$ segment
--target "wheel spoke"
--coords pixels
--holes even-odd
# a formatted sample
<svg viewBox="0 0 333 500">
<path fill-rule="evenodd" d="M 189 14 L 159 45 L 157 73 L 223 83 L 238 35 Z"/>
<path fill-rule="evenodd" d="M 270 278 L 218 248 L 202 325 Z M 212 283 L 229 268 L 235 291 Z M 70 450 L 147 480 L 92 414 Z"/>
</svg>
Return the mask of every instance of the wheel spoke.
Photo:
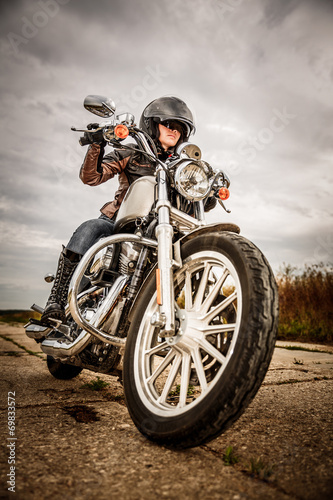
<svg viewBox="0 0 333 500">
<path fill-rule="evenodd" d="M 180 408 L 184 407 L 186 404 L 187 395 L 189 383 L 191 367 L 191 356 L 187 353 L 183 353 L 182 366 L 181 373 L 180 394 L 178 406 Z"/>
<path fill-rule="evenodd" d="M 205 335 L 211 335 L 218 334 L 226 332 L 234 331 L 235 327 L 236 327 L 236 323 L 228 323 L 230 324 L 225 324 L 209 325 L 203 328 L 202 331 Z"/>
<path fill-rule="evenodd" d="M 198 311 L 200 311 L 207 286 L 209 273 L 211 268 L 210 264 L 206 262 L 204 268 L 199 287 L 196 294 L 194 302 L 194 309 Z"/>
<path fill-rule="evenodd" d="M 210 311 L 199 319 L 209 324 L 210 322 L 229 305 L 235 300 L 237 296 L 237 292 L 235 291 L 229 296 L 214 308 L 210 310 Z"/>
<path fill-rule="evenodd" d="M 225 270 L 218 280 L 216 282 L 213 288 L 205 300 L 202 304 L 200 312 L 205 313 L 209 310 L 216 297 L 229 274 L 229 270 Z"/>
<path fill-rule="evenodd" d="M 174 359 L 170 370 L 161 394 L 159 398 L 158 397 L 158 402 L 162 403 L 166 403 L 166 400 L 169 394 L 175 379 L 178 373 L 179 369 L 182 359 L 182 355 L 179 353 L 177 353 Z"/>
<path fill-rule="evenodd" d="M 164 359 L 156 369 L 151 375 L 151 376 L 146 379 L 149 385 L 154 384 L 154 383 L 159 375 L 167 368 L 174 358 L 176 356 L 176 352 L 174 350 L 170 350 L 169 352 Z"/>
<path fill-rule="evenodd" d="M 157 354 L 160 350 L 161 351 L 166 348 L 170 346 L 165 341 L 157 345 L 150 349 L 146 350 L 144 354 L 149 357 L 153 355 L 153 354 Z"/>
<path fill-rule="evenodd" d="M 226 360 L 225 356 L 221 354 L 221 352 L 216 349 L 212 344 L 205 339 L 200 339 L 199 342 L 200 347 L 214 358 L 220 363 L 223 364 Z"/>
<path fill-rule="evenodd" d="M 192 357 L 197 374 L 198 375 L 199 383 L 203 392 L 207 389 L 207 382 L 202 362 L 201 356 L 199 351 L 199 347 L 192 351 Z"/>
<path fill-rule="evenodd" d="M 191 277 L 191 273 L 187 271 L 185 277 L 185 308 L 186 310 L 190 310 L 192 307 L 192 290 Z"/>
</svg>

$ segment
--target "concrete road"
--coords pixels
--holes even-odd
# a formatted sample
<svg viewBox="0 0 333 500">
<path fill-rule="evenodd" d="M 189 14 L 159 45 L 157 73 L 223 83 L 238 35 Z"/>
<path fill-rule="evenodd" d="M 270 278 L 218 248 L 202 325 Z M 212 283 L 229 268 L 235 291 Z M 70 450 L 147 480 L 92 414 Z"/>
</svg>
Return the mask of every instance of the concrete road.
<svg viewBox="0 0 333 500">
<path fill-rule="evenodd" d="M 138 432 L 129 417 L 124 401 L 122 386 L 114 378 L 101 375 L 110 385 L 102 390 L 94 392 L 83 384 L 96 379 L 96 374 L 84 371 L 73 381 L 57 381 L 48 373 L 44 356 L 35 342 L 27 338 L 22 327 L 0 324 L 1 383 L 1 483 L 0 498 L 35 499 L 127 499 L 233 499 L 333 499 L 333 428 L 332 424 L 333 348 L 319 346 L 305 346 L 329 352 L 290 351 L 282 347 L 283 343 L 279 342 L 265 380 L 255 399 L 234 426 L 216 440 L 195 449 L 183 451 L 172 451 L 149 442 Z M 10 431 L 7 425 L 8 410 L 7 403 L 15 400 L 15 430 Z M 227 465 L 226 450 L 231 445 L 234 464 Z"/>
</svg>

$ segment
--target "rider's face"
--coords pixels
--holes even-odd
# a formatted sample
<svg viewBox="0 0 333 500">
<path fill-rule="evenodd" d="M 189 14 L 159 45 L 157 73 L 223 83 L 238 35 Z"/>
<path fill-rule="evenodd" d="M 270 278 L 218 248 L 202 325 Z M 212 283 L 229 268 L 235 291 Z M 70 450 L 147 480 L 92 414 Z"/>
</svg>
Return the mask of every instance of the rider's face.
<svg viewBox="0 0 333 500">
<path fill-rule="evenodd" d="M 180 131 L 176 129 L 169 128 L 165 126 L 160 123 L 158 126 L 159 128 L 159 140 L 161 144 L 163 149 L 166 150 L 171 147 L 174 147 L 177 143 L 181 135 Z"/>
</svg>

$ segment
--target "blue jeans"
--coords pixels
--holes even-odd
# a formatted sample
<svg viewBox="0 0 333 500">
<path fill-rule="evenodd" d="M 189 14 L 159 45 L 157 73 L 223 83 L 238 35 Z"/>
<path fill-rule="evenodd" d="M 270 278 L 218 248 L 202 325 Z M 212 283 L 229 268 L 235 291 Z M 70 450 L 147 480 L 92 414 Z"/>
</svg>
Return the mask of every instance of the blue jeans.
<svg viewBox="0 0 333 500">
<path fill-rule="evenodd" d="M 107 216 L 102 214 L 98 219 L 92 219 L 87 221 L 83 223 L 76 229 L 68 243 L 66 247 L 69 250 L 82 256 L 86 253 L 88 249 L 102 237 L 111 236 L 114 231 L 114 222 Z"/>
</svg>

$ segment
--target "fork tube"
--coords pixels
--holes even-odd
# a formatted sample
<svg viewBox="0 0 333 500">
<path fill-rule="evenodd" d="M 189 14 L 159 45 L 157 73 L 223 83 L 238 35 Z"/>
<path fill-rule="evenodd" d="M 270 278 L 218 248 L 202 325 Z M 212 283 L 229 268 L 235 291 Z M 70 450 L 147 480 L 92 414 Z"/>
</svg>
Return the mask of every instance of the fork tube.
<svg viewBox="0 0 333 500">
<path fill-rule="evenodd" d="M 175 335 L 175 315 L 174 294 L 173 271 L 173 249 L 172 245 L 173 229 L 170 223 L 170 203 L 168 199 L 167 180 L 166 172 L 160 168 L 157 172 L 158 198 L 157 208 L 158 214 L 158 224 L 155 232 L 158 243 L 158 257 L 157 284 L 160 280 L 160 285 L 158 285 L 158 298 L 161 328 L 160 336 L 169 337 Z"/>
</svg>

